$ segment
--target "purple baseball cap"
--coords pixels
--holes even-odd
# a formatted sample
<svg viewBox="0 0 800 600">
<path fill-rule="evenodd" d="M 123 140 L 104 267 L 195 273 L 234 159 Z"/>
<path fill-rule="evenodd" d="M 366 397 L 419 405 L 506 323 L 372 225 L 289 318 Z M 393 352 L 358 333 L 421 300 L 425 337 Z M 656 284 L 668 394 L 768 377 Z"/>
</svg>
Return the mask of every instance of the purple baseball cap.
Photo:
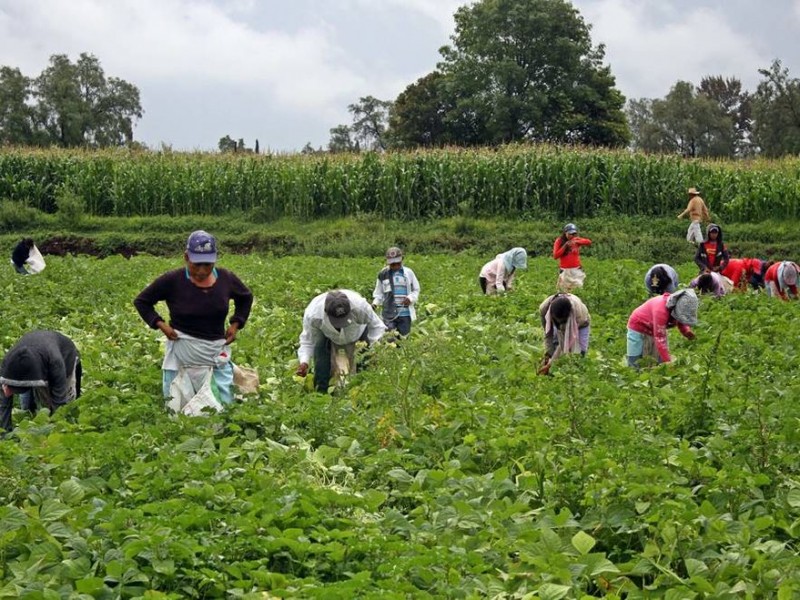
<svg viewBox="0 0 800 600">
<path fill-rule="evenodd" d="M 191 233 L 187 241 L 186 250 L 189 261 L 193 263 L 215 263 L 217 260 L 217 246 L 215 238 L 210 234 L 203 230 L 199 230 Z"/>
</svg>

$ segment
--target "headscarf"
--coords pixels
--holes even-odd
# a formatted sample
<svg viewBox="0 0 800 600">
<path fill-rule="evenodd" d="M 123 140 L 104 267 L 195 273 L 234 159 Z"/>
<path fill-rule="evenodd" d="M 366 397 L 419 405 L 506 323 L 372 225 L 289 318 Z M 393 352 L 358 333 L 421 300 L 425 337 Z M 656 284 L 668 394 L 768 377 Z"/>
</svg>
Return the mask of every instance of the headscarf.
<svg viewBox="0 0 800 600">
<path fill-rule="evenodd" d="M 778 269 L 777 277 L 779 285 L 782 291 L 789 287 L 797 284 L 798 273 L 797 272 L 798 267 L 793 261 L 783 261 L 780 265 Z"/>
<path fill-rule="evenodd" d="M 515 269 L 527 269 L 527 253 L 525 249 L 521 247 L 515 247 L 501 255 L 503 260 L 503 264 L 506 272 L 511 272 Z"/>
<path fill-rule="evenodd" d="M 672 316 L 679 322 L 686 325 L 696 325 L 697 321 L 697 313 L 699 302 L 695 292 L 691 289 L 684 289 L 670 295 L 667 300 L 666 305 L 667 309 L 671 311 Z"/>
</svg>

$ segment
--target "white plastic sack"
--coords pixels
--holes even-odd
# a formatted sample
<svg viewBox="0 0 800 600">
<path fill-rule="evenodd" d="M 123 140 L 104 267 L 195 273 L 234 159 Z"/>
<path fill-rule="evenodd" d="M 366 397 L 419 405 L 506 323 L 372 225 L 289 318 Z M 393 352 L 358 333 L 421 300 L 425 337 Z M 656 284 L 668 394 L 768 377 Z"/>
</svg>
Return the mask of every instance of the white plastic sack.
<svg viewBox="0 0 800 600">
<path fill-rule="evenodd" d="M 170 398 L 165 405 L 174 412 L 192 416 L 201 416 L 205 414 L 203 409 L 210 408 L 217 412 L 223 411 L 223 406 L 215 395 L 212 387 L 213 375 L 213 367 L 180 367 L 170 386 Z"/>
<path fill-rule="evenodd" d="M 38 247 L 34 245 L 29 252 L 29 256 L 26 262 L 28 266 L 28 270 L 32 273 L 39 273 L 44 270 L 46 265 L 43 257 Z"/>
</svg>

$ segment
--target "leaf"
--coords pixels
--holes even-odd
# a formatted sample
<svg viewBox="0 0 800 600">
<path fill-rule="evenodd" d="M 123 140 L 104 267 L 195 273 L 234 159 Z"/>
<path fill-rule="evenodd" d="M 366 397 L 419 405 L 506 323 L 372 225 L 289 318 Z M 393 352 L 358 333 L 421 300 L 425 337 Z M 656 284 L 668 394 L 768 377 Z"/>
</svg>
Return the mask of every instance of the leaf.
<svg viewBox="0 0 800 600">
<path fill-rule="evenodd" d="M 415 480 L 408 472 L 401 468 L 392 468 L 387 474 L 387 476 L 399 482 L 406 483 L 411 483 Z"/>
<path fill-rule="evenodd" d="M 70 479 L 62 482 L 59 487 L 59 493 L 63 501 L 70 506 L 74 506 L 80 503 L 85 495 L 85 491 L 77 481 Z"/>
<path fill-rule="evenodd" d="M 41 520 L 45 522 L 55 521 L 70 513 L 73 510 L 59 501 L 54 499 L 46 499 L 40 508 L 39 515 Z"/>
<path fill-rule="evenodd" d="M 795 508 L 800 508 L 800 489 L 797 488 L 790 490 L 787 496 L 787 501 L 790 507 Z"/>
<path fill-rule="evenodd" d="M 684 560 L 686 569 L 690 577 L 704 574 L 708 572 L 708 568 L 703 562 L 692 558 L 688 558 Z"/>
<path fill-rule="evenodd" d="M 583 531 L 579 531 L 573 536 L 571 541 L 573 546 L 583 555 L 588 554 L 595 545 L 596 541 L 593 537 Z"/>
<path fill-rule="evenodd" d="M 543 600 L 560 600 L 566 597 L 570 592 L 572 588 L 570 586 L 553 584 L 549 583 L 543 583 L 538 589 L 539 597 Z"/>
<path fill-rule="evenodd" d="M 76 590 L 80 593 L 95 596 L 108 589 L 105 585 L 104 580 L 98 577 L 88 577 L 75 581 Z"/>
<path fill-rule="evenodd" d="M 27 514 L 15 506 L 4 506 L 0 508 L 0 533 L 11 532 L 25 527 L 28 523 L 29 518 Z"/>
</svg>

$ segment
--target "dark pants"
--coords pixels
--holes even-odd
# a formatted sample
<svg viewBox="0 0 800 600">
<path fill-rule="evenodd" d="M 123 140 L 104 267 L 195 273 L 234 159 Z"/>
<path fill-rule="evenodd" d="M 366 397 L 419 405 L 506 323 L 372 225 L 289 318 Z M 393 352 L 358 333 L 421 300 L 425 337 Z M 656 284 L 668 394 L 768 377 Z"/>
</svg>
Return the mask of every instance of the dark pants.
<svg viewBox="0 0 800 600">
<path fill-rule="evenodd" d="M 384 324 L 386 325 L 388 331 L 396 330 L 401 335 L 405 337 L 409 335 L 412 321 L 410 316 L 399 316 L 389 320 L 384 320 Z"/>
<path fill-rule="evenodd" d="M 481 289 L 484 294 L 486 294 L 487 288 L 487 279 L 484 277 L 479 277 L 479 282 Z"/>
<path fill-rule="evenodd" d="M 314 380 L 315 390 L 323 393 L 327 393 L 331 376 L 332 366 L 332 356 L 333 344 L 328 338 L 324 338 L 315 346 L 314 353 Z M 366 328 L 358 341 L 368 341 L 368 328 Z"/>
<path fill-rule="evenodd" d="M 24 266 L 17 266 L 15 263 L 14 267 L 16 272 L 22 275 L 27 275 L 29 274 L 27 270 L 26 270 Z"/>
</svg>

